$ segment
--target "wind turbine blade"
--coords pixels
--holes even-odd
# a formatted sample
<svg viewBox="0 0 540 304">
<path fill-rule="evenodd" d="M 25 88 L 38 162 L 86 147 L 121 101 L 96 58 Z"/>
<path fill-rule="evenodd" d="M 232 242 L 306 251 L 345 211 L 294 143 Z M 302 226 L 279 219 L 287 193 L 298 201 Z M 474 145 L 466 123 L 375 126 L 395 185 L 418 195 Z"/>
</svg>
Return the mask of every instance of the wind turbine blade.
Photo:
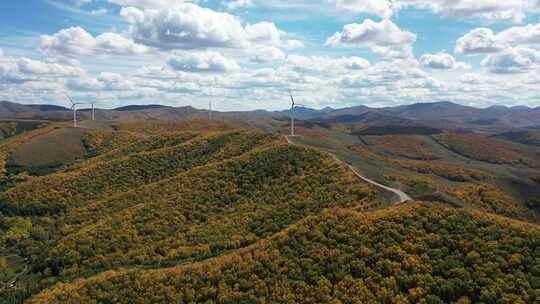
<svg viewBox="0 0 540 304">
<path fill-rule="evenodd" d="M 291 98 L 292 103 L 294 106 L 295 102 L 292 94 L 292 92 L 289 88 L 289 94 Z"/>
<path fill-rule="evenodd" d="M 73 100 L 66 92 L 65 94 L 66 96 L 72 104 L 74 104 Z"/>
</svg>

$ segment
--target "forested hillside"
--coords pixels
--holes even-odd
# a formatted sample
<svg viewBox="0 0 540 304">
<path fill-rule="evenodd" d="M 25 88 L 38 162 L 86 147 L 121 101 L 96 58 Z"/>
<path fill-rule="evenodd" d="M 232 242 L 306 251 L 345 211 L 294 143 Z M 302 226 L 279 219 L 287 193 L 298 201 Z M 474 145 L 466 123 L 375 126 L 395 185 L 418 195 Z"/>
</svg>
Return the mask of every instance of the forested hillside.
<svg viewBox="0 0 540 304">
<path fill-rule="evenodd" d="M 128 144 L 107 132 L 88 132 L 83 139 L 88 152 L 86 158 L 55 172 L 42 176 L 32 177 L 12 185 L 0 194 L 0 240 L 2 244 L 0 255 L 16 256 L 18 262 L 26 267 L 17 282 L 17 288 L 0 288 L 3 303 L 18 303 L 31 295 L 60 281 L 68 282 L 108 270 L 129 269 L 157 269 L 204 260 L 248 246 L 283 230 L 309 216 L 318 214 L 328 208 L 355 208 L 361 210 L 375 207 L 374 188 L 359 181 L 346 168 L 334 162 L 330 157 L 315 150 L 287 144 L 283 138 L 263 131 L 237 129 L 223 132 L 196 132 L 192 131 L 158 132 L 141 136 L 130 136 L 132 143 Z"/>
<path fill-rule="evenodd" d="M 7 214 L 15 215 L 52 214 L 63 211 L 68 205 L 76 205 L 87 200 L 100 197 L 106 193 L 131 190 L 137 186 L 172 176 L 195 166 L 199 166 L 215 160 L 241 155 L 255 146 L 266 143 L 270 139 L 270 135 L 260 132 L 240 132 L 221 133 L 202 136 L 186 143 L 133 154 L 123 155 L 110 161 L 90 161 L 88 165 L 75 170 L 34 179 L 31 183 L 22 184 L 7 191 L 0 196 L 0 210 Z M 171 140 L 180 142 L 193 138 L 192 134 L 176 134 L 176 138 Z M 133 149 L 138 149 L 137 144 Z"/>
<path fill-rule="evenodd" d="M 479 212 L 453 209 L 436 204 L 417 203 L 390 209 L 364 213 L 343 209 L 332 209 L 307 219 L 268 239 L 234 253 L 199 263 L 160 270 L 123 270 L 107 272 L 91 278 L 57 286 L 34 297 L 29 303 L 83 303 L 87 302 L 166 303 L 396 303 L 536 303 L 540 300 L 540 232 L 538 227 Z"/>
<path fill-rule="evenodd" d="M 356 136 L 354 142 L 342 133 L 338 136 L 323 129 L 299 128 L 301 136 L 292 141 L 306 144 L 289 144 L 283 136 L 256 129 L 243 129 L 228 123 L 193 120 L 176 123 L 159 121 L 86 124 L 76 130 L 63 124 L 54 124 L 13 136 L 0 142 L 0 160 L 4 160 L 3 190 L 0 194 L 0 303 L 391 303 L 535 303 L 540 301 L 540 229 L 536 223 L 534 201 L 526 206 L 498 185 L 502 166 L 530 167 L 521 161 L 485 166 L 483 161 L 466 158 L 474 142 L 471 135 L 408 135 Z M 14 155 L 38 150 L 45 138 L 57 138 L 57 134 L 67 134 L 66 144 L 83 146 L 83 153 L 59 156 L 60 165 L 42 171 L 31 165 L 12 167 Z M 391 206 L 395 199 L 355 176 L 346 165 L 319 149 L 328 149 L 363 172 L 373 165 L 389 185 L 404 185 L 408 194 L 435 202 L 409 202 L 399 206 Z M 504 148 L 520 156 L 530 152 L 516 143 Z M 481 137 L 481 144 L 506 144 L 504 139 Z M 454 153 L 441 144 L 443 139 L 456 145 Z M 351 152 L 352 157 L 327 147 L 339 148 Z"/>
<path fill-rule="evenodd" d="M 48 124 L 43 121 L 18 121 L 14 120 L 12 121 L 8 120 L 0 121 L 0 138 L 6 138 L 14 136 L 21 133 L 43 127 Z"/>
<path fill-rule="evenodd" d="M 536 167 L 540 166 L 540 162 L 533 158 L 526 156 L 522 148 L 510 142 L 495 138 L 489 138 L 484 136 L 468 134 L 440 134 L 433 136 L 438 142 L 451 150 L 470 158 L 497 164 L 510 164 Z"/>
</svg>

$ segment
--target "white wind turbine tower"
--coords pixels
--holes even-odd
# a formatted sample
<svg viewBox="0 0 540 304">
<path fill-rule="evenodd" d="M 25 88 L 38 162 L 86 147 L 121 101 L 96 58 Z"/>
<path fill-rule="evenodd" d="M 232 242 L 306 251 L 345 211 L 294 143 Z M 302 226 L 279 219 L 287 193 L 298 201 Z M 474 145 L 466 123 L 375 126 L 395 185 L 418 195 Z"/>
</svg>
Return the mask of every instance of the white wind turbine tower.
<svg viewBox="0 0 540 304">
<path fill-rule="evenodd" d="M 212 100 L 211 98 L 213 97 L 210 97 L 209 106 L 209 110 L 208 112 L 210 122 L 212 119 Z"/>
<path fill-rule="evenodd" d="M 71 107 L 73 111 L 73 122 L 75 129 L 77 126 L 77 116 L 76 111 L 77 111 L 76 107 L 77 105 L 81 105 L 83 103 L 80 103 L 74 102 L 72 98 L 66 93 L 67 98 L 68 98 L 71 103 L 72 107 Z"/>
<path fill-rule="evenodd" d="M 208 106 L 209 111 L 208 112 L 210 122 L 213 118 L 213 112 L 212 114 L 213 108 L 213 95 L 214 91 L 212 87 L 210 87 L 209 90 L 209 108 Z M 214 84 L 216 82 L 215 78 L 214 80 Z"/>
<path fill-rule="evenodd" d="M 90 102 L 90 103 L 92 107 L 92 121 L 96 120 L 95 119 L 95 102 Z"/>
<path fill-rule="evenodd" d="M 98 99 L 97 101 L 95 100 L 91 102 L 88 103 L 91 104 L 92 108 L 91 107 L 92 111 L 92 121 L 96 120 L 95 119 L 95 105 L 101 101 L 101 92 L 98 92 Z"/>
</svg>

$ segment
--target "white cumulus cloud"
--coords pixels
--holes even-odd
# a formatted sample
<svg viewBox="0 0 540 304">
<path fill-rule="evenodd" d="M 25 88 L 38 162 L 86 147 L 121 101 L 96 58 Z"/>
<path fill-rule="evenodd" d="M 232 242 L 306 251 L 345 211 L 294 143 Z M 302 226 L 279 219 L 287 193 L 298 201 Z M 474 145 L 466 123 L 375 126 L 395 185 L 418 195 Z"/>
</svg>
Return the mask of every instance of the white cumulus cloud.
<svg viewBox="0 0 540 304">
<path fill-rule="evenodd" d="M 390 1 L 382 0 L 336 0 L 336 7 L 339 9 L 349 11 L 356 13 L 362 13 L 373 14 L 385 18 L 390 17 L 394 12 L 392 8 L 392 4 Z"/>
<path fill-rule="evenodd" d="M 240 8 L 252 6 L 254 5 L 254 1 L 252 0 L 232 0 L 234 1 L 229 1 L 224 3 L 224 4 L 227 8 L 231 10 Z"/>
<path fill-rule="evenodd" d="M 80 67 L 64 63 L 51 61 L 41 61 L 23 57 L 17 58 L 6 56 L 0 51 L 0 83 L 21 83 L 33 80 L 38 80 L 42 77 L 59 77 L 80 76 L 85 74 L 85 71 Z"/>
<path fill-rule="evenodd" d="M 520 26 L 512 27 L 497 34 L 497 39 L 511 45 L 540 45 L 540 23 L 538 24 L 529 24 L 525 26 Z"/>
<path fill-rule="evenodd" d="M 487 56 L 480 64 L 485 67 L 492 73 L 506 74 L 511 73 L 520 73 L 527 72 L 534 68 L 537 68 L 540 63 L 540 51 L 533 49 L 518 47 L 516 48 L 510 48 L 505 50 L 505 51 Z"/>
<path fill-rule="evenodd" d="M 254 48 L 250 50 L 250 61 L 257 63 L 266 63 L 280 61 L 284 60 L 286 56 L 285 53 L 278 48 L 270 46 L 268 47 L 262 47 Z"/>
<path fill-rule="evenodd" d="M 192 4 L 183 4 L 177 7 L 159 10 L 141 10 L 131 7 L 121 9 L 121 15 L 130 25 L 130 31 L 134 40 L 139 43 L 163 49 L 190 49 L 214 47 L 231 48 L 237 48 L 246 43 L 244 29 L 238 17 L 226 13 L 218 12 Z"/>
<path fill-rule="evenodd" d="M 224 73 L 239 69 L 238 63 L 232 59 L 227 58 L 217 52 L 212 51 L 196 52 L 180 51 L 175 53 L 175 55 L 170 57 L 167 62 L 170 67 L 177 71 L 192 72 Z"/>
<path fill-rule="evenodd" d="M 130 55 L 134 55 L 141 54 L 147 51 L 147 47 L 135 43 L 129 39 L 119 34 L 113 33 L 104 33 L 96 37 L 94 37 L 81 27 L 71 27 L 60 31 L 52 35 L 41 35 L 40 48 L 46 55 L 58 55 L 72 57 L 99 54 Z"/>
<path fill-rule="evenodd" d="M 142 10 L 134 7 L 126 7 L 121 10 L 121 15 L 130 25 L 130 32 L 133 39 L 138 43 L 162 49 L 195 49 L 218 48 L 248 48 L 254 45 L 302 47 L 299 41 L 289 39 L 286 33 L 280 30 L 271 22 L 263 22 L 243 25 L 239 17 L 223 12 L 219 12 L 190 3 L 184 3 L 171 8 Z"/>
<path fill-rule="evenodd" d="M 370 62 L 360 57 L 348 57 L 334 58 L 319 56 L 311 56 L 289 55 L 287 59 L 287 63 L 294 71 L 302 73 L 324 73 L 328 75 L 334 75 L 338 73 L 343 73 L 349 70 L 360 70 L 370 67 Z"/>
<path fill-rule="evenodd" d="M 531 24 L 524 26 L 517 26 L 495 33 L 490 29 L 486 28 L 476 28 L 457 40 L 455 52 L 462 54 L 488 54 L 481 63 L 489 72 L 498 74 L 521 73 L 533 70 L 538 66 L 540 39 L 540 24 Z"/>
<path fill-rule="evenodd" d="M 407 7 L 412 7 L 420 9 L 428 9 L 440 15 L 461 18 L 480 18 L 493 21 L 500 20 L 505 20 L 519 22 L 523 21 L 526 17 L 528 13 L 537 7 L 536 0 L 507 0 L 503 1 L 497 0 L 333 0 L 336 4 L 337 8 L 346 10 L 357 13 L 364 13 L 373 14 L 381 17 L 386 18 L 394 14 L 401 9 Z"/>
<path fill-rule="evenodd" d="M 478 28 L 471 31 L 462 37 L 457 40 L 455 50 L 456 53 L 469 55 L 473 54 L 492 53 L 497 52 L 503 50 L 507 48 L 507 44 L 499 40 L 496 36 L 491 29 L 485 28 Z"/>
<path fill-rule="evenodd" d="M 503 1 L 497 0 L 445 0 L 417 1 L 413 0 L 411 1 L 402 1 L 405 6 L 410 2 L 414 3 L 418 6 L 422 7 L 423 6 L 428 7 L 437 13 L 452 16 L 470 18 L 482 18 L 490 20 L 509 20 L 519 22 L 525 18 L 528 11 L 536 6 L 536 0 L 507 0 Z"/>
<path fill-rule="evenodd" d="M 335 47 L 350 47 L 369 48 L 375 53 L 385 57 L 409 58 L 413 56 L 413 45 L 416 40 L 416 34 L 402 30 L 395 24 L 391 21 L 387 19 L 377 22 L 367 18 L 362 24 L 356 24 L 356 23 L 345 25 L 342 32 L 338 32 L 326 40 L 326 44 Z"/>
<path fill-rule="evenodd" d="M 435 54 L 425 54 L 420 57 L 420 63 L 425 67 L 436 69 L 466 69 L 471 67 L 466 63 L 457 61 L 453 56 L 444 52 L 440 52 Z"/>
</svg>

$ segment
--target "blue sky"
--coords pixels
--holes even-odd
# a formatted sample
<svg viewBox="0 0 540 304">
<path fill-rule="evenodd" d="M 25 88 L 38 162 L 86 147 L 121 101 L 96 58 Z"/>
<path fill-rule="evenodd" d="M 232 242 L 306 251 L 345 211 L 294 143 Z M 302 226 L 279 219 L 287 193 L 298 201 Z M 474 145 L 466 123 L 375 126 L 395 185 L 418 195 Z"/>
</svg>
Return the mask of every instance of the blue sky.
<svg viewBox="0 0 540 304">
<path fill-rule="evenodd" d="M 382 106 L 448 100 L 473 106 L 512 105 L 540 106 L 540 11 L 537 0 L 393 0 L 207 0 L 20 0 L 1 2 L 0 10 L 0 99 L 24 103 L 42 103 L 65 104 L 65 92 L 83 101 L 97 101 L 100 106 L 109 108 L 127 104 L 159 103 L 168 105 L 205 107 L 210 99 L 222 110 L 281 109 L 287 106 L 286 91 L 291 87 L 302 103 L 318 108 L 327 106 L 338 107 L 357 105 Z"/>
</svg>

